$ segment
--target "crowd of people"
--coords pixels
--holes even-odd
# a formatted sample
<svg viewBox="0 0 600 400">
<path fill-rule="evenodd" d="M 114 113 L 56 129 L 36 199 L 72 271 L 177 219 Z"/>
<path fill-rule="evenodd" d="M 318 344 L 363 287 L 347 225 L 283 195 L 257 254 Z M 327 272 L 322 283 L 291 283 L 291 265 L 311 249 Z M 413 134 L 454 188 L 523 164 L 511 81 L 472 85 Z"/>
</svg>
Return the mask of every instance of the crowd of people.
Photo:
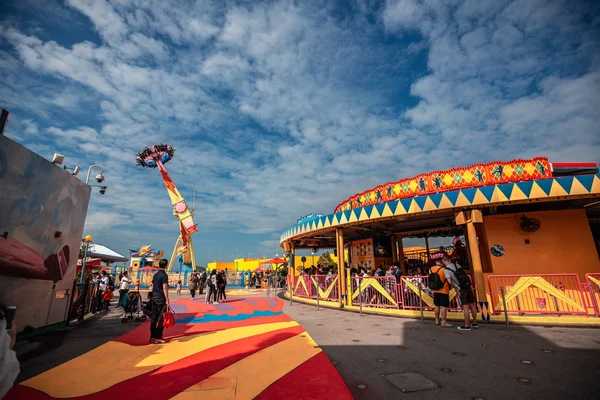
<svg viewBox="0 0 600 400">
<path fill-rule="evenodd" d="M 458 306 L 464 314 L 464 323 L 456 329 L 464 331 L 478 328 L 476 300 L 470 278 L 455 256 L 451 258 L 445 251 L 440 251 L 432 255 L 427 265 L 410 270 L 405 278 L 406 282 L 433 298 L 436 325 L 443 327 L 453 327 L 447 320 L 447 316 L 450 305 L 450 290 L 453 289 L 457 292 Z M 382 279 L 381 286 L 390 294 L 395 292 L 402 281 L 403 273 L 398 262 L 386 266 L 380 266 L 374 269 L 362 266 L 357 268 L 350 268 L 353 290 L 360 287 L 360 278 L 379 277 L 387 277 L 395 279 Z M 362 291 L 357 299 L 364 304 L 375 305 L 382 305 L 386 303 L 386 297 L 376 290 L 368 289 Z M 422 303 L 418 294 L 408 285 L 402 285 L 402 302 L 404 307 L 411 308 L 418 308 Z M 337 268 L 333 269 L 319 265 L 301 270 L 300 275 L 331 275 L 337 273 Z"/>
<path fill-rule="evenodd" d="M 196 295 L 197 290 L 201 296 L 206 290 L 205 299 L 206 304 L 217 304 L 227 301 L 226 293 L 227 279 L 226 272 L 214 270 L 210 272 L 204 271 L 201 273 L 193 272 L 189 279 L 188 286 L 190 293 L 191 299 L 194 299 Z M 181 280 L 178 283 L 178 294 L 181 290 Z"/>
</svg>

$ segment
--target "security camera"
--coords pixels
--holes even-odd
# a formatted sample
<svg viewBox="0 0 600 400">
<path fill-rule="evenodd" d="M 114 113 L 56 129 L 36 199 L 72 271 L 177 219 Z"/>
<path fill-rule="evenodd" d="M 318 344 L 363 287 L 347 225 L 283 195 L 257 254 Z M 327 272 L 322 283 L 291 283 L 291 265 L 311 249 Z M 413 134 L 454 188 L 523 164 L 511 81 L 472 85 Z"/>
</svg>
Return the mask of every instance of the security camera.
<svg viewBox="0 0 600 400">
<path fill-rule="evenodd" d="M 64 160 L 64 156 L 58 153 L 54 153 L 52 160 L 52 164 L 56 164 L 60 165 L 62 164 Z"/>
<path fill-rule="evenodd" d="M 65 165 L 63 168 L 64 170 L 68 170 L 72 171 L 72 175 L 75 176 L 80 172 L 80 168 L 81 167 L 77 166 L 74 168 L 70 168 Z"/>
<path fill-rule="evenodd" d="M 102 183 L 105 179 L 105 177 L 101 174 L 97 174 L 95 178 L 98 183 Z"/>
<path fill-rule="evenodd" d="M 101 186 L 100 189 L 100 191 L 99 191 L 101 195 L 104 195 L 106 193 L 107 187 L 108 186 Z"/>
</svg>

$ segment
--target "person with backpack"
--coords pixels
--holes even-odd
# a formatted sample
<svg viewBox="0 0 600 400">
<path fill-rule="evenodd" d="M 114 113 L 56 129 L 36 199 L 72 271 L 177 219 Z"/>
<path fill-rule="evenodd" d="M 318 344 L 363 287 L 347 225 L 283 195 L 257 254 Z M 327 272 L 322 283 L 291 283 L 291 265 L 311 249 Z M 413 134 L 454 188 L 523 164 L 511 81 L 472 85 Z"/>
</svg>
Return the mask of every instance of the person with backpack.
<svg viewBox="0 0 600 400">
<path fill-rule="evenodd" d="M 200 277 L 199 294 L 202 295 L 203 293 L 203 291 L 206 285 L 207 277 L 207 273 L 205 269 L 201 274 Z"/>
<path fill-rule="evenodd" d="M 217 285 L 218 301 L 221 302 L 227 302 L 226 298 L 225 289 L 227 281 L 226 280 L 226 276 L 224 272 L 220 271 L 217 276 Z"/>
<path fill-rule="evenodd" d="M 474 295 L 470 277 L 458 263 L 454 264 L 446 254 L 442 258 L 442 262 L 445 267 L 446 271 L 450 273 L 449 278 L 452 284 L 458 292 L 461 306 L 462 306 L 464 315 L 464 325 L 457 327 L 458 330 L 470 331 L 471 328 L 478 329 L 477 316 L 476 300 Z M 471 313 L 473 320 L 471 323 L 469 312 Z"/>
<path fill-rule="evenodd" d="M 209 278 L 208 277 L 212 298 L 212 304 L 219 304 L 218 299 L 218 286 L 217 273 L 216 269 L 211 272 L 211 274 Z"/>
<path fill-rule="evenodd" d="M 428 286 L 433 291 L 434 305 L 435 321 L 436 325 L 444 327 L 452 327 L 452 324 L 447 323 L 447 313 L 450 301 L 449 296 L 450 284 L 446 275 L 447 272 L 441 259 L 436 259 L 436 265 L 431 268 L 428 277 Z"/>
</svg>

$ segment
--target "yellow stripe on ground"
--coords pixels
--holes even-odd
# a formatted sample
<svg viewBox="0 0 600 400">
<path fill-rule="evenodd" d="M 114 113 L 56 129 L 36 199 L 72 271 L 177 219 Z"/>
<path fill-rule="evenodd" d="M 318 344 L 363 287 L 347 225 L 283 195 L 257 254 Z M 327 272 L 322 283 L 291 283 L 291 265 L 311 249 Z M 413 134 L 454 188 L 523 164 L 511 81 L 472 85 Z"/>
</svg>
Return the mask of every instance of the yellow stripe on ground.
<svg viewBox="0 0 600 400">
<path fill-rule="evenodd" d="M 307 333 L 303 333 L 255 353 L 224 369 L 173 397 L 173 399 L 182 400 L 205 398 L 213 400 L 253 399 L 275 382 L 308 360 L 322 351 Z"/>
<path fill-rule="evenodd" d="M 54 398 L 65 398 L 89 395 L 101 391 L 121 382 L 149 372 L 161 366 L 172 363 L 199 352 L 236 340 L 299 325 L 294 321 L 290 321 L 227 329 L 216 332 L 209 332 L 175 339 L 166 344 L 161 345 L 133 346 L 119 342 L 109 342 L 83 355 L 69 361 L 26 381 L 20 384 L 43 392 Z M 93 367 L 94 373 L 81 374 L 86 371 Z M 77 384 L 72 384 L 76 376 Z M 117 363 L 115 357 L 119 358 Z"/>
</svg>

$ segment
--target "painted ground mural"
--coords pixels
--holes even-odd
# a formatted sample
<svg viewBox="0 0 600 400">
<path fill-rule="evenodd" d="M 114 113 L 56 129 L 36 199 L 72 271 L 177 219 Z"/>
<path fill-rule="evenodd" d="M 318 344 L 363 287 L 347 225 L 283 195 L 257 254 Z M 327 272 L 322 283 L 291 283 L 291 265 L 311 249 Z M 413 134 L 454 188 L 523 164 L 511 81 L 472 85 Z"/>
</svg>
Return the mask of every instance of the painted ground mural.
<svg viewBox="0 0 600 400">
<path fill-rule="evenodd" d="M 208 305 L 201 301 L 181 300 L 172 303 L 177 323 L 174 327 L 165 330 L 165 337 L 169 342 L 163 345 L 148 345 L 149 327 L 147 321 L 130 332 L 91 351 L 43 373 L 16 386 L 8 394 L 6 399 L 26 399 L 30 400 L 60 398 L 67 399 L 186 399 L 199 398 L 222 399 L 352 399 L 350 392 L 326 355 L 301 326 L 282 312 L 283 302 L 278 299 L 262 297 L 233 298 L 229 302 L 216 305 Z M 95 374 L 79 374 L 94 365 Z M 66 377 L 78 377 L 80 384 L 74 385 Z M 119 363 L 114 362 L 118 353 Z"/>
</svg>

